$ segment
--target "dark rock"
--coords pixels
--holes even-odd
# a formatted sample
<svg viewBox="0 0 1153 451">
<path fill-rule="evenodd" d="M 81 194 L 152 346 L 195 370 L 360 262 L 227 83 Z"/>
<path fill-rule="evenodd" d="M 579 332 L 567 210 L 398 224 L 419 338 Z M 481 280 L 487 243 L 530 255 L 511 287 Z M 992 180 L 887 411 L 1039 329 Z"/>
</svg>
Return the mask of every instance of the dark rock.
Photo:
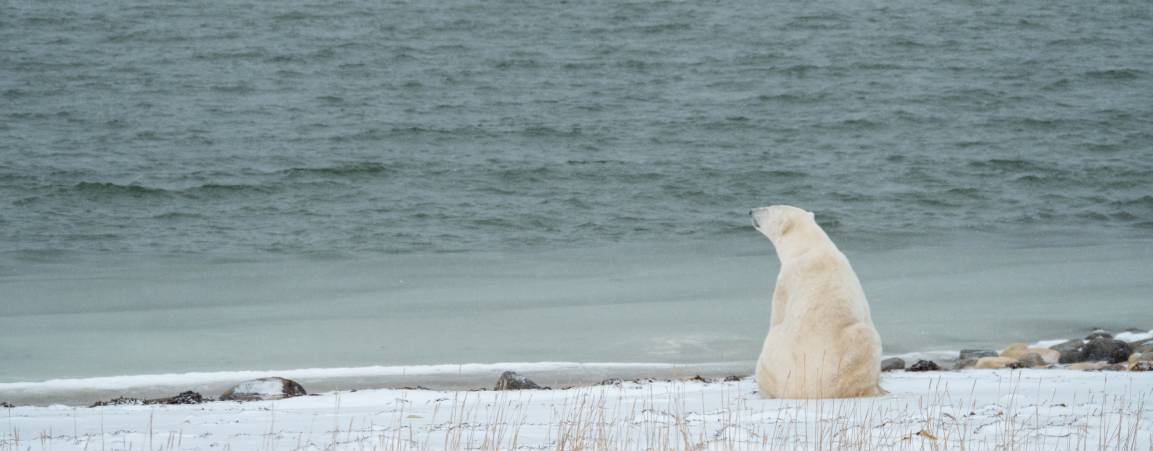
<svg viewBox="0 0 1153 451">
<path fill-rule="evenodd" d="M 90 406 L 91 407 L 131 405 L 184 405 L 204 403 L 210 401 L 202 397 L 199 393 L 191 391 L 186 391 L 172 397 L 151 399 L 143 399 L 123 397 L 119 397 L 106 401 L 99 401 Z"/>
<path fill-rule="evenodd" d="M 1050 347 L 1050 349 L 1060 352 L 1059 363 L 1065 364 L 1083 362 L 1083 353 L 1084 341 L 1080 339 L 1074 339 Z"/>
<path fill-rule="evenodd" d="M 711 382 L 699 375 L 696 375 L 696 376 L 690 379 L 690 381 L 692 381 L 706 383 Z"/>
<path fill-rule="evenodd" d="M 494 390 L 498 391 L 505 390 L 541 389 L 545 388 L 540 386 L 531 380 L 512 371 L 505 371 L 500 377 L 495 385 Z"/>
<path fill-rule="evenodd" d="M 935 371 L 942 370 L 935 362 L 924 360 L 919 360 L 907 369 L 907 371 L 912 372 Z"/>
<path fill-rule="evenodd" d="M 742 380 L 742 377 L 734 375 L 731 375 L 724 378 L 724 382 L 738 382 Z"/>
<path fill-rule="evenodd" d="M 978 360 L 978 359 L 974 358 L 969 359 L 959 360 L 952 366 L 952 370 L 959 370 L 971 368 L 975 366 Z"/>
<path fill-rule="evenodd" d="M 1112 339 L 1113 335 L 1104 330 L 1098 329 L 1089 334 L 1089 335 L 1085 337 L 1085 340 L 1093 340 L 1099 338 L 1103 338 Z"/>
<path fill-rule="evenodd" d="M 14 408 L 15 406 L 7 402 L 0 402 L 0 408 Z"/>
<path fill-rule="evenodd" d="M 199 393 L 191 391 L 186 391 L 169 398 L 165 398 L 146 400 L 144 404 L 155 404 L 178 405 L 200 404 L 208 401 Z"/>
<path fill-rule="evenodd" d="M 428 388 L 421 385 L 417 385 L 414 387 L 410 386 L 402 387 L 402 389 L 407 390 L 432 390 Z"/>
<path fill-rule="evenodd" d="M 1142 372 L 1146 372 L 1153 371 L 1153 361 L 1147 361 L 1143 360 L 1134 362 L 1129 365 L 1129 371 Z"/>
<path fill-rule="evenodd" d="M 906 368 L 906 363 L 903 359 L 894 357 L 882 360 L 881 365 L 881 371 L 884 372 L 898 370 L 902 370 Z"/>
<path fill-rule="evenodd" d="M 959 361 L 962 361 L 971 359 L 975 361 L 982 357 L 999 357 L 999 352 L 992 350 L 982 350 L 966 349 L 960 351 Z"/>
<path fill-rule="evenodd" d="M 1096 338 L 1086 343 L 1083 347 L 1081 361 L 1106 361 L 1113 364 L 1127 361 L 1128 358 L 1132 351 L 1128 343 L 1110 338 Z"/>
<path fill-rule="evenodd" d="M 275 400 L 307 395 L 305 390 L 298 382 L 278 377 L 270 377 L 251 380 L 240 383 L 224 392 L 219 399 L 223 401 Z"/>
<path fill-rule="evenodd" d="M 145 404 L 144 400 L 139 399 L 135 398 L 121 397 L 117 397 L 108 401 L 99 401 L 90 406 L 91 407 L 113 406 L 130 405 L 143 405 Z"/>
<path fill-rule="evenodd" d="M 623 385 L 623 380 L 619 378 L 609 378 L 602 381 L 595 385 L 601 386 L 616 385 Z"/>
</svg>

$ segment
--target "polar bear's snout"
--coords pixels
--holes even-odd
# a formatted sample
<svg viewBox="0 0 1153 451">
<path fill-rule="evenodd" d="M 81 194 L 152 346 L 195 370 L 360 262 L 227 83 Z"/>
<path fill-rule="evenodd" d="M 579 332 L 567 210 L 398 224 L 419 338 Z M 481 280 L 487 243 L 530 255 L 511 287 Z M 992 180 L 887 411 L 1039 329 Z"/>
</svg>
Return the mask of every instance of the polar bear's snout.
<svg viewBox="0 0 1153 451">
<path fill-rule="evenodd" d="M 750 209 L 749 214 L 751 218 L 754 227 L 759 228 L 761 224 L 765 223 L 767 218 L 769 214 L 770 207 L 760 207 L 756 208 Z"/>
<path fill-rule="evenodd" d="M 773 207 L 760 207 L 758 208 L 754 208 L 749 211 L 753 227 L 758 230 L 764 230 L 763 226 L 770 224 L 772 216 L 772 211 Z"/>
</svg>

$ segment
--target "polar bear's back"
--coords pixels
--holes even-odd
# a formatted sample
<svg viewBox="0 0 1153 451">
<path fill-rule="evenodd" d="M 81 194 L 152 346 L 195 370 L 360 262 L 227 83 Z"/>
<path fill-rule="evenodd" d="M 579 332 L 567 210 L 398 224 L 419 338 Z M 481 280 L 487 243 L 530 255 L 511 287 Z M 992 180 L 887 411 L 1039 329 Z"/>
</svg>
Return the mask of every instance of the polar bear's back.
<svg viewBox="0 0 1153 451">
<path fill-rule="evenodd" d="M 815 327 L 821 327 L 836 330 L 857 322 L 868 322 L 871 326 L 871 316 L 861 283 L 852 268 L 847 258 L 837 248 L 833 247 L 803 257 L 795 261 L 782 265 L 778 284 L 786 284 L 788 295 L 788 307 L 785 312 L 790 321 L 795 321 Z"/>
</svg>

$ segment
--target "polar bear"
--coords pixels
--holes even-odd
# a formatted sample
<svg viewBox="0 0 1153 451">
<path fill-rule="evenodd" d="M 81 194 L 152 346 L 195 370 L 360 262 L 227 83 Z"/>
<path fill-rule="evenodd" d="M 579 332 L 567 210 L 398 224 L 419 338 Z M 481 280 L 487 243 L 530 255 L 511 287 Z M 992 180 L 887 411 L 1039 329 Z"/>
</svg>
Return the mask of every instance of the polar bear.
<svg viewBox="0 0 1153 451">
<path fill-rule="evenodd" d="M 781 264 L 772 301 L 770 327 L 757 364 L 755 376 L 762 396 L 776 398 L 837 398 L 871 396 L 885 393 L 879 386 L 881 340 L 871 320 L 869 307 L 861 284 L 849 262 L 815 221 L 813 213 L 791 206 L 778 205 L 750 210 L 754 227 L 772 242 Z"/>
</svg>

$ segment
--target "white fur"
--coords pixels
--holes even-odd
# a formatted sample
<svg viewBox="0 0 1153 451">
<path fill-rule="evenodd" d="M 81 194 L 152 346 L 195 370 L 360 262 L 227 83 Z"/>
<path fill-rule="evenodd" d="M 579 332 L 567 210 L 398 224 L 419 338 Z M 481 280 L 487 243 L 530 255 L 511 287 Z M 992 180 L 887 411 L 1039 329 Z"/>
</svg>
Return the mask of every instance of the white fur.
<svg viewBox="0 0 1153 451">
<path fill-rule="evenodd" d="M 773 295 L 770 328 L 757 364 L 756 378 L 762 396 L 774 398 L 835 398 L 872 396 L 884 393 L 879 386 L 881 340 L 872 322 L 867 301 L 859 280 L 849 262 L 815 221 L 813 213 L 789 206 L 770 206 L 751 211 L 755 227 L 773 243 L 782 265 Z"/>
</svg>

